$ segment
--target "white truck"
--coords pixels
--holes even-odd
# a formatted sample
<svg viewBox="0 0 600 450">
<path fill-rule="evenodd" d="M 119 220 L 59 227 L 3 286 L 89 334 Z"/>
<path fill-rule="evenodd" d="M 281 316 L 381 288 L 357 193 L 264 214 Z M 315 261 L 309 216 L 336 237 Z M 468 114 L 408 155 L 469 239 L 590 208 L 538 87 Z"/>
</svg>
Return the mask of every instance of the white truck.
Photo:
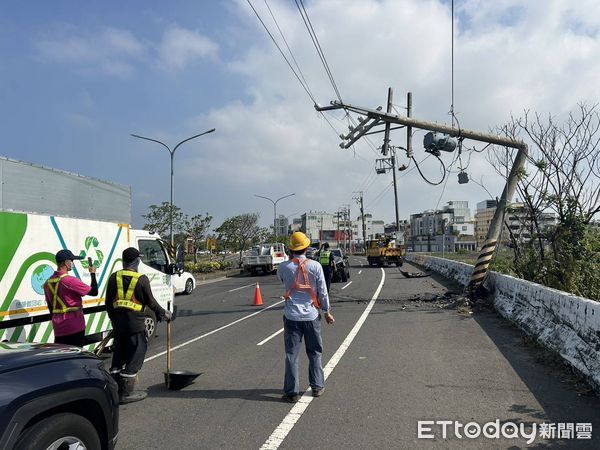
<svg viewBox="0 0 600 450">
<path fill-rule="evenodd" d="M 159 236 L 143 230 L 133 230 L 126 221 L 121 222 L 118 218 L 130 219 L 130 192 L 128 187 L 53 169 L 28 164 L 0 157 L 0 239 L 0 341 L 19 342 L 53 342 L 53 331 L 43 289 L 44 282 L 52 275 L 56 266 L 54 255 L 59 249 L 68 249 L 86 259 L 74 262 L 74 270 L 70 273 L 89 285 L 88 256 L 96 267 L 99 290 L 98 297 L 84 297 L 83 305 L 86 322 L 86 337 L 91 351 L 112 327 L 104 303 L 108 279 L 111 273 L 122 268 L 121 261 L 122 250 L 130 246 L 137 247 L 143 257 L 139 270 L 150 278 L 152 292 L 163 308 L 173 304 L 173 290 L 171 276 L 177 272 L 177 265 L 172 262 Z M 152 337 L 156 328 L 156 317 L 152 311 L 146 310 L 146 326 L 148 335 Z M 44 193 L 31 194 L 36 191 L 31 185 L 44 189 Z M 68 192 L 69 202 L 64 202 L 64 194 Z M 106 220 L 100 220 L 100 216 L 108 216 Z M 76 214 L 83 218 L 71 217 Z"/>
<path fill-rule="evenodd" d="M 288 260 L 288 257 L 285 250 L 285 245 L 281 243 L 266 243 L 252 247 L 243 258 L 242 262 L 244 270 L 249 271 L 254 276 L 259 270 L 266 274 L 271 273 L 277 270 L 279 264 Z"/>
</svg>

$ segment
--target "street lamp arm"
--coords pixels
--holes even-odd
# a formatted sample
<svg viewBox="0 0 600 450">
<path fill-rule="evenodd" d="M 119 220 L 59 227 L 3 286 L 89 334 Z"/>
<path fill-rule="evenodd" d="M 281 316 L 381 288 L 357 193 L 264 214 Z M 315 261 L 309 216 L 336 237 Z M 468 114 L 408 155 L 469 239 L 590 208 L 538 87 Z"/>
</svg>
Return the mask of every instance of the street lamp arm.
<svg viewBox="0 0 600 450">
<path fill-rule="evenodd" d="M 260 198 L 268 200 L 274 204 L 275 206 L 275 202 L 270 198 L 263 196 L 259 196 L 261 195 L 254 194 L 254 196 Z"/>
<path fill-rule="evenodd" d="M 172 153 L 170 148 L 165 144 L 162 142 L 158 140 L 142 136 L 141 135 L 131 134 L 132 137 L 134 137 L 150 141 L 155 142 L 163 146 L 171 153 Z"/>
<path fill-rule="evenodd" d="M 196 138 L 204 135 L 210 133 L 214 132 L 216 129 L 214 128 L 212 129 L 211 129 L 202 133 L 192 136 L 180 142 L 174 147 L 173 152 L 174 154 L 175 152 L 179 146 L 186 142 Z"/>
<path fill-rule="evenodd" d="M 277 199 L 274 203 L 276 204 L 277 202 L 281 200 L 292 196 L 296 194 L 295 193 L 291 193 L 291 194 L 286 195 Z"/>
</svg>

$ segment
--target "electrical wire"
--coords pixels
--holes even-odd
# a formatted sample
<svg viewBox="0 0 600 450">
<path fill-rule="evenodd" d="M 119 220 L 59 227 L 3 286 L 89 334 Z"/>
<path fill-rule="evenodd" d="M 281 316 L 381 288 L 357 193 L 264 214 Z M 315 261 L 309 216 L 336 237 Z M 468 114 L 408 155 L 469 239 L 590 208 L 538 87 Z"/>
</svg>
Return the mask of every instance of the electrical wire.
<svg viewBox="0 0 600 450">
<path fill-rule="evenodd" d="M 311 95 L 314 99 L 314 97 L 306 79 L 287 41 L 267 1 L 268 0 L 263 0 L 278 30 L 289 52 L 291 57 L 294 62 L 303 81 Z"/>
<path fill-rule="evenodd" d="M 305 84 L 290 62 L 270 31 L 253 5 L 250 0 L 246 0 L 274 44 L 277 48 L 294 75 L 305 91 L 313 103 L 313 105 L 317 105 L 317 103 L 309 88 L 307 83 Z M 339 136 L 339 132 L 329 120 L 322 110 L 320 113 L 334 133 Z M 287 43 L 283 34 L 277 23 L 273 13 L 269 7 L 269 10 L 285 42 Z M 288 49 L 299 69 L 299 66 L 292 53 L 288 45 Z M 303 74 L 301 78 L 304 78 Z"/>
<path fill-rule="evenodd" d="M 447 175 L 446 177 L 445 175 L 445 181 L 443 186 L 442 191 L 439 197 L 436 205 L 433 211 L 437 211 L 442 198 L 445 192 L 446 187 L 449 179 L 449 175 Z M 447 174 L 451 173 L 451 171 L 453 164 L 461 157 L 459 156 L 458 156 L 454 158 L 453 159 L 447 170 Z"/>
<path fill-rule="evenodd" d="M 341 103 L 343 103 L 340 93 L 330 68 L 318 39 L 311 22 L 302 0 L 295 0 L 295 3 L 308 31 L 312 41 L 319 56 L 331 83 L 338 98 Z"/>
<path fill-rule="evenodd" d="M 366 205 L 365 205 L 364 209 L 367 209 L 374 206 L 382 199 L 385 194 L 393 185 L 393 183 L 389 183 L 384 189 L 384 190 L 379 193 L 376 197 L 371 200 L 371 202 Z"/>
<path fill-rule="evenodd" d="M 412 171 L 418 167 L 416 165 L 411 168 L 407 170 L 401 175 L 397 178 L 402 178 Z M 420 164 L 427 160 L 428 159 L 433 155 L 431 154 L 429 154 L 418 163 Z M 413 159 L 414 158 L 410 158 L 409 160 L 409 164 Z"/>
<path fill-rule="evenodd" d="M 250 0 L 247 0 L 247 2 L 250 6 L 254 12 L 256 16 L 275 45 L 279 51 L 293 73 L 305 91 L 312 101 L 315 106 L 317 103 L 311 92 L 303 82 L 276 41 L 257 11 L 252 4 Z"/>
<path fill-rule="evenodd" d="M 436 186 L 442 183 L 444 180 L 447 174 L 445 168 L 445 166 L 443 162 L 439 156 L 434 154 L 433 156 L 435 156 L 440 162 L 442 166 L 444 171 L 444 175 L 440 181 L 438 182 L 433 182 L 426 178 L 419 166 L 419 164 L 414 157 L 412 157 L 413 161 L 414 161 L 418 171 L 421 176 L 428 184 Z"/>
<path fill-rule="evenodd" d="M 454 127 L 455 116 L 454 109 L 454 0 L 451 0 L 451 9 L 452 13 L 451 14 L 451 100 L 450 113 L 452 117 L 452 127 Z"/>
</svg>

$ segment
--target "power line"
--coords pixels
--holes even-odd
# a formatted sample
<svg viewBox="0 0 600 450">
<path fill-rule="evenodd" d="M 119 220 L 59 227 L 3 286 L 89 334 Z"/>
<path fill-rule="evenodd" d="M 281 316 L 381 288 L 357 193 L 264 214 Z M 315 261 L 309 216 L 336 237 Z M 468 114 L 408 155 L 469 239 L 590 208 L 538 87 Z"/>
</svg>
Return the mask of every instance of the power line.
<svg viewBox="0 0 600 450">
<path fill-rule="evenodd" d="M 300 77 L 274 38 L 274 37 L 266 25 L 257 11 L 252 4 L 250 0 L 246 0 L 250 6 L 272 41 L 277 48 L 294 75 L 305 91 L 315 106 L 317 103 L 310 90 L 307 83 L 305 84 Z M 321 115 L 337 136 L 340 134 L 322 111 Z M 275 18 L 270 8 L 268 8 L 285 42 L 287 43 L 283 34 L 277 23 Z M 299 69 L 300 73 L 302 73 L 297 62 L 293 56 L 293 54 L 288 46 L 291 55 Z M 301 78 L 304 78 L 303 74 Z"/>
<path fill-rule="evenodd" d="M 318 104 L 307 87 L 302 81 L 298 74 L 293 67 L 280 47 L 269 30 L 257 11 L 252 4 L 250 0 L 247 0 L 247 2 L 250 6 L 267 33 L 277 48 L 299 82 L 307 94 L 315 105 Z"/>
<path fill-rule="evenodd" d="M 318 39 L 311 22 L 302 0 L 295 0 L 295 3 L 308 31 L 312 41 L 315 47 L 336 94 L 340 102 L 344 103 L 343 102 L 338 88 L 331 71 L 330 68 Z"/>
<path fill-rule="evenodd" d="M 369 207 L 371 207 L 376 206 L 374 205 L 378 203 L 378 201 L 382 199 L 384 195 L 393 185 L 393 183 L 389 183 L 384 189 L 384 190 L 379 193 L 376 197 L 372 199 L 370 203 L 365 206 L 365 209 Z"/>
<path fill-rule="evenodd" d="M 277 28 L 297 68 L 299 73 L 307 88 L 311 95 L 311 98 L 314 98 L 311 91 L 307 81 L 287 41 L 274 15 L 267 1 L 268 0 L 263 0 Z"/>
</svg>

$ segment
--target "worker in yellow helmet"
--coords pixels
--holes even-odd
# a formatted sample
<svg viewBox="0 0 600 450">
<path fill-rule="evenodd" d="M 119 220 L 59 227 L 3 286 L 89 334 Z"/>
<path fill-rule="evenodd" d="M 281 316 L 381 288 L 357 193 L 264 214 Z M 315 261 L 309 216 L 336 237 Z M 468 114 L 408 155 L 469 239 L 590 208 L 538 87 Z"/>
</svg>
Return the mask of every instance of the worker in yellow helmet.
<svg viewBox="0 0 600 450">
<path fill-rule="evenodd" d="M 306 350 L 309 360 L 309 382 L 314 397 L 320 397 L 325 387 L 322 363 L 321 311 L 325 312 L 324 317 L 328 324 L 333 324 L 335 321 L 331 312 L 326 283 L 321 264 L 306 257 L 306 251 L 310 244 L 310 240 L 303 232 L 294 232 L 290 240 L 291 259 L 281 264 L 278 270 L 278 276 L 286 288 L 284 312 L 284 338 L 286 358 L 285 363 L 284 391 L 283 400 L 292 403 L 297 402 L 300 397 L 299 366 L 299 358 L 302 340 L 304 337 Z"/>
</svg>

